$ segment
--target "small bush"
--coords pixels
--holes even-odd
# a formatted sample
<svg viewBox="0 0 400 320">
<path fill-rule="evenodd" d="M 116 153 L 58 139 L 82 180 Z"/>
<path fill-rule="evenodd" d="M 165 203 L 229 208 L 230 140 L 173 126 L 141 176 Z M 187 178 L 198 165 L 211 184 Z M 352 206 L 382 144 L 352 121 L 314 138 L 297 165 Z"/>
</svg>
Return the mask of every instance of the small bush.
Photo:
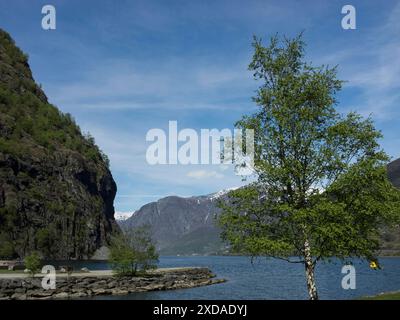
<svg viewBox="0 0 400 320">
<path fill-rule="evenodd" d="M 30 270 L 30 273 L 33 278 L 37 272 L 38 272 L 41 265 L 41 261 L 38 253 L 36 252 L 34 252 L 29 255 L 25 257 L 24 261 L 25 265 L 26 268 Z"/>
<path fill-rule="evenodd" d="M 150 235 L 149 228 L 145 226 L 128 231 L 113 238 L 110 250 L 110 263 L 115 273 L 119 276 L 129 275 L 134 276 L 140 273 L 146 273 L 147 270 L 156 268 L 158 261 L 158 255 Z"/>
</svg>

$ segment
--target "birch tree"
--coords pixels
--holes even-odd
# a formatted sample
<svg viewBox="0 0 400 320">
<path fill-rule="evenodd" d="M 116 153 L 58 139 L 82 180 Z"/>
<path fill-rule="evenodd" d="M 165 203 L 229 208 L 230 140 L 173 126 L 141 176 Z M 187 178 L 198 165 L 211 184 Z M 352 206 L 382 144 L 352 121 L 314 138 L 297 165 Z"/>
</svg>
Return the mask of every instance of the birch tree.
<svg viewBox="0 0 400 320">
<path fill-rule="evenodd" d="M 388 180 L 385 165 L 389 159 L 377 142 L 383 136 L 375 128 L 371 118 L 364 119 L 356 113 L 342 115 L 336 110 L 338 93 L 341 89 L 343 82 L 337 79 L 337 67 L 320 66 L 316 67 L 305 61 L 304 49 L 305 44 L 300 36 L 293 39 L 272 38 L 266 48 L 259 39 L 254 38 L 254 54 L 248 69 L 253 71 L 255 79 L 261 82 L 254 99 L 259 108 L 255 113 L 244 117 L 235 125 L 242 129 L 253 129 L 255 133 L 255 160 L 254 169 L 256 181 L 246 187 L 230 192 L 229 201 L 220 204 L 222 211 L 219 221 L 223 238 L 230 242 L 233 250 L 254 256 L 268 256 L 304 265 L 309 299 L 318 299 L 315 275 L 315 266 L 320 261 L 335 257 L 343 260 L 353 256 L 376 261 L 376 253 L 379 247 L 379 234 L 382 226 L 399 222 L 399 192 Z"/>
</svg>

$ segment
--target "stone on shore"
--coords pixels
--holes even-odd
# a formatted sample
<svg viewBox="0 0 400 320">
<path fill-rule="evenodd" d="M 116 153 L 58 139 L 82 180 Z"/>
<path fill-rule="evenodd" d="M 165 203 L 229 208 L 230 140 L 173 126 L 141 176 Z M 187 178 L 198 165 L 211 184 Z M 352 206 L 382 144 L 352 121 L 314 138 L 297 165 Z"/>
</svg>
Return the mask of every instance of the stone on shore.
<svg viewBox="0 0 400 320">
<path fill-rule="evenodd" d="M 40 277 L 33 278 L 24 276 L 14 278 L 0 277 L 0 299 L 4 300 L 47 299 L 72 299 L 83 298 L 93 296 L 101 296 L 110 295 L 119 296 L 139 292 L 167 290 L 190 288 L 215 284 L 225 282 L 225 279 L 214 279 L 215 275 L 207 268 L 173 268 L 171 269 L 162 269 L 151 271 L 144 276 L 127 276 L 117 277 L 105 272 L 101 273 L 92 272 L 85 275 L 71 275 L 68 279 L 65 275 L 59 275 L 56 281 L 56 289 L 52 290 L 46 290 L 42 288 Z"/>
</svg>

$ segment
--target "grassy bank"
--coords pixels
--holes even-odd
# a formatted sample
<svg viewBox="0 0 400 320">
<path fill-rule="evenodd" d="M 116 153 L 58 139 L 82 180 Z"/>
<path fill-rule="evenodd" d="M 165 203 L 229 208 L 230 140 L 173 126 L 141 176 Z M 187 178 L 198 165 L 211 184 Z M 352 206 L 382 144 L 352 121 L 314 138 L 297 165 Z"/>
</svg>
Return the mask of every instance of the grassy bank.
<svg viewBox="0 0 400 320">
<path fill-rule="evenodd" d="M 19 273 L 23 273 L 23 270 L 14 270 L 0 269 L 0 274 L 12 274 Z"/>
<path fill-rule="evenodd" d="M 359 298 L 362 300 L 400 300 L 400 291 L 398 292 L 392 292 L 379 294 L 375 296 L 365 297 Z"/>
</svg>

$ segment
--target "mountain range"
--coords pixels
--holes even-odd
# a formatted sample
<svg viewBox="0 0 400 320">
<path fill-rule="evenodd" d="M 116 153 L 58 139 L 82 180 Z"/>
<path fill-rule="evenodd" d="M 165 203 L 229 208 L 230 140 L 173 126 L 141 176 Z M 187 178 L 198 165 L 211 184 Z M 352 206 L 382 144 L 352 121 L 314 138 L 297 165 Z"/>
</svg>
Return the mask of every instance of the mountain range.
<svg viewBox="0 0 400 320">
<path fill-rule="evenodd" d="M 229 190 L 223 190 L 216 193 L 204 196 L 195 196 L 186 198 L 175 196 L 169 196 L 143 206 L 138 210 L 129 218 L 122 221 L 118 221 L 122 229 L 129 228 L 135 228 L 143 225 L 147 225 L 151 227 L 152 236 L 156 243 L 157 249 L 164 255 L 174 255 L 179 254 L 183 255 L 200 254 L 204 255 L 217 254 L 227 252 L 227 248 L 220 239 L 220 231 L 215 223 L 215 219 L 219 212 L 217 205 L 218 200 L 226 196 Z"/>
<path fill-rule="evenodd" d="M 195 196 L 186 198 L 174 196 L 166 197 L 154 202 L 142 206 L 139 210 L 135 211 L 131 217 L 123 221 L 117 221 L 122 228 L 134 228 L 144 225 L 150 226 L 153 238 L 161 254 L 166 255 L 202 255 L 223 254 L 229 252 L 229 246 L 223 243 L 220 237 L 220 230 L 216 225 L 216 218 L 221 210 L 217 206 L 217 200 L 227 198 L 228 189 L 216 193 L 204 196 Z M 384 230 L 382 236 L 382 245 L 381 247 L 383 255 L 400 255 L 400 227 L 393 230 Z M 396 187 L 400 188 L 400 158 L 388 164 L 388 175 L 390 180 Z"/>
</svg>

